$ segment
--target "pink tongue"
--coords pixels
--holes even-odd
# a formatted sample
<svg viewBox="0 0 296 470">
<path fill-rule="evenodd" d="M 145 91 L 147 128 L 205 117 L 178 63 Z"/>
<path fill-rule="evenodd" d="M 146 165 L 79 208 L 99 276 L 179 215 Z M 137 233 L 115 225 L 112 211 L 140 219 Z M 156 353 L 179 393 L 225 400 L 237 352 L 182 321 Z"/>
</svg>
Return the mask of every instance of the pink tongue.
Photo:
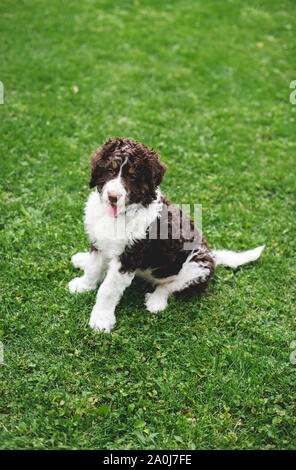
<svg viewBox="0 0 296 470">
<path fill-rule="evenodd" d="M 114 217 L 112 218 L 116 217 L 118 211 L 118 207 L 117 206 L 113 206 L 112 204 L 107 203 L 107 215 L 110 217 Z"/>
</svg>

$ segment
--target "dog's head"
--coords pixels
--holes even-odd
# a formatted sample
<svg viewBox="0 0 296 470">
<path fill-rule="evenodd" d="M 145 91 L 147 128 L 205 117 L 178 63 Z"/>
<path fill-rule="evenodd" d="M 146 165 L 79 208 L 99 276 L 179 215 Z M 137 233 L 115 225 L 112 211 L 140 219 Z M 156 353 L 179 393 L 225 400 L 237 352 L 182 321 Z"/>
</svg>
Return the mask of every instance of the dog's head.
<svg viewBox="0 0 296 470">
<path fill-rule="evenodd" d="M 160 183 L 166 170 L 166 166 L 161 162 L 157 152 L 141 143 L 125 138 L 110 139 L 105 143 L 96 151 L 91 160 L 91 178 L 89 184 L 90 188 L 96 187 L 103 201 L 106 205 L 106 210 L 108 215 L 114 217 L 125 208 L 134 203 L 141 204 L 146 208 L 156 197 L 156 190 Z"/>
</svg>

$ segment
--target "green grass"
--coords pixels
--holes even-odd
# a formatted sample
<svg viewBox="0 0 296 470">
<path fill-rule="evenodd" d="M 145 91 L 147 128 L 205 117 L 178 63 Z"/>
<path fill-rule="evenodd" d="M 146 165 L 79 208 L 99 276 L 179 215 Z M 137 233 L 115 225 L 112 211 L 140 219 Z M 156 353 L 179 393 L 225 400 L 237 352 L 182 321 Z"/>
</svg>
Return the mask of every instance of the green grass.
<svg viewBox="0 0 296 470">
<path fill-rule="evenodd" d="M 13 449 L 95 448 L 114 449 L 287 449 L 296 447 L 296 366 L 290 363 L 290 342 L 296 339 L 295 287 L 295 127 L 296 107 L 289 102 L 289 82 L 295 78 L 295 3 L 291 0 L 202 1 L 112 0 L 65 1 L 2 0 L 0 7 L 1 52 L 0 78 L 5 88 L 5 104 L 1 106 L 1 195 L 0 248 L 1 257 L 0 326 L 6 365 L 0 365 L 0 448 Z M 73 296 L 67 290 L 67 283 L 77 274 L 69 260 L 74 253 L 89 248 L 82 221 L 83 209 L 88 194 L 89 160 L 92 151 L 111 135 L 135 138 L 157 149 L 169 167 L 162 188 L 174 202 L 203 204 L 203 231 L 212 247 L 242 250 L 267 244 L 260 260 L 235 271 L 220 267 L 207 292 L 186 302 L 172 298 L 166 311 L 154 316 L 145 310 L 143 300 L 149 286 L 137 281 L 126 291 L 117 309 L 117 326 L 111 335 L 95 333 L 87 326 L 96 292 Z"/>
</svg>

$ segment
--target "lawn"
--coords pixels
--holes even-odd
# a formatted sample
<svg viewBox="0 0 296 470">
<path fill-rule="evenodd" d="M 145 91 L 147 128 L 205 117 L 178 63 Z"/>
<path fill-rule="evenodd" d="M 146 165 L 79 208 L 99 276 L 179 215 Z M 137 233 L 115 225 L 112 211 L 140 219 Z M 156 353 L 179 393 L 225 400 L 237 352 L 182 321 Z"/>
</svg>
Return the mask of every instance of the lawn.
<svg viewBox="0 0 296 470">
<path fill-rule="evenodd" d="M 4 105 L 0 104 L 1 202 L 0 239 L 1 268 L 0 331 L 5 364 L 0 364 L 0 449 L 296 449 L 296 365 L 291 363 L 291 341 L 296 340 L 295 283 L 295 132 L 296 105 L 290 103 L 290 82 L 296 79 L 295 62 L 296 3 L 291 0 L 223 0 L 122 1 L 108 0 L 69 1 L 65 0 L 2 0 L 0 7 L 0 78 L 4 86 Z M 242 250 L 265 244 L 266 248 L 258 261 L 235 270 L 219 267 L 207 292 L 188 301 L 173 297 L 165 311 L 154 315 L 144 309 L 144 294 L 151 287 L 138 280 L 126 291 L 117 309 L 117 325 L 111 334 L 95 333 L 87 326 L 96 292 L 72 296 L 66 285 L 77 273 L 70 263 L 72 254 L 89 249 L 81 217 L 88 194 L 89 162 L 92 151 L 112 135 L 134 138 L 156 148 L 169 168 L 161 188 L 174 202 L 203 204 L 203 231 L 212 247 Z"/>
</svg>

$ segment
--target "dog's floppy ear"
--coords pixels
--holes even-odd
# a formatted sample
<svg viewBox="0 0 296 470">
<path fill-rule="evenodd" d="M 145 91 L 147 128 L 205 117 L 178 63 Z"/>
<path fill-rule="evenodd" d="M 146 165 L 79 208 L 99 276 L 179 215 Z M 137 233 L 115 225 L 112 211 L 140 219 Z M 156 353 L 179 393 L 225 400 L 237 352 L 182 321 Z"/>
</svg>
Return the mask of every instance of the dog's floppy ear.
<svg viewBox="0 0 296 470">
<path fill-rule="evenodd" d="M 97 175 L 97 170 L 96 168 L 91 170 L 91 177 L 89 183 L 89 188 L 93 188 L 97 185 L 98 173 Z"/>
<path fill-rule="evenodd" d="M 96 167 L 91 169 L 91 177 L 89 183 L 89 188 L 93 188 L 97 185 L 98 177 L 98 168 Z"/>
<path fill-rule="evenodd" d="M 96 186 L 101 175 L 102 170 L 105 168 L 108 157 L 110 157 L 116 148 L 120 139 L 113 139 L 111 138 L 103 144 L 93 155 L 91 159 L 91 178 L 89 182 L 89 187 L 92 188 Z"/>
<path fill-rule="evenodd" d="M 150 161 L 151 168 L 152 174 L 152 180 L 154 187 L 155 187 L 159 186 L 163 178 L 164 174 L 167 169 L 167 166 L 162 162 L 161 161 L 157 153 L 155 152 Z"/>
<path fill-rule="evenodd" d="M 91 159 L 91 177 L 89 183 L 89 187 L 92 188 L 96 186 L 97 186 L 99 177 L 100 177 L 102 162 L 102 156 L 103 152 L 102 151 L 102 147 L 97 151 L 95 152 Z"/>
</svg>

